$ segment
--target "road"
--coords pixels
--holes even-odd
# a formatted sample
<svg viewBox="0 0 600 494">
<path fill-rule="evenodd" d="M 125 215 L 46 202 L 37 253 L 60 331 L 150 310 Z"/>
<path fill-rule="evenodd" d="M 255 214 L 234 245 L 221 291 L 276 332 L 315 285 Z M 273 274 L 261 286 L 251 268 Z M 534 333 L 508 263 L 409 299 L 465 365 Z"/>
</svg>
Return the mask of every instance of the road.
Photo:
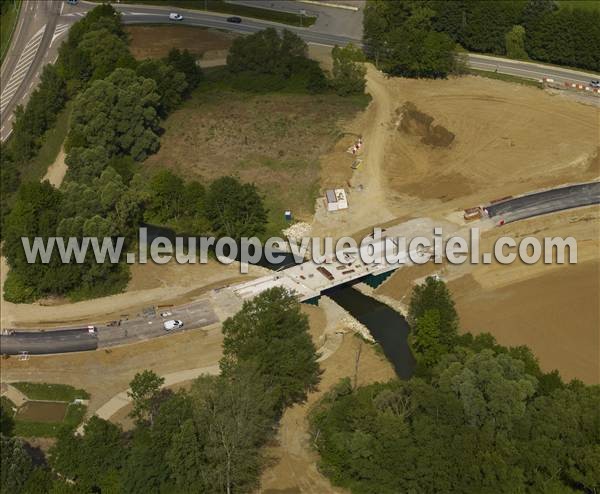
<svg viewBox="0 0 600 494">
<path fill-rule="evenodd" d="M 53 36 L 57 32 L 59 15 L 62 2 L 53 0 L 45 2 L 38 2 L 34 0 L 24 0 L 10 47 L 1 68 L 0 77 L 1 82 L 0 105 L 0 135 L 3 142 L 10 133 L 14 110 L 18 104 L 24 104 L 27 100 L 29 95 L 38 82 L 41 69 L 45 64 L 51 61 L 52 51 L 50 50 Z"/>
<path fill-rule="evenodd" d="M 19 331 L 0 335 L 0 354 L 16 355 L 23 351 L 27 351 L 30 355 L 41 354 L 75 352 L 93 350 L 146 340 L 167 334 L 163 327 L 163 321 L 171 319 L 183 320 L 184 324 L 182 331 L 209 326 L 219 321 L 217 316 L 209 299 L 202 299 L 193 303 L 173 309 L 164 309 L 158 312 L 153 308 L 149 308 L 135 318 L 127 319 L 111 324 L 96 324 L 97 334 L 89 334 L 87 327 L 67 328 L 60 328 L 51 330 Z"/>
<path fill-rule="evenodd" d="M 574 208 L 596 204 L 600 204 L 600 182 L 591 182 L 542 191 L 513 198 L 500 202 L 492 204 L 486 207 L 490 217 L 503 220 L 507 223 L 531 217 Z"/>
<path fill-rule="evenodd" d="M 515 61 L 502 58 L 469 53 L 468 56 L 468 63 L 470 67 L 481 70 L 492 71 L 497 71 L 501 73 L 517 76 L 524 78 L 539 80 L 543 78 L 551 78 L 558 83 L 571 82 L 589 85 L 590 80 L 595 79 L 600 79 L 600 75 L 591 73 L 548 65 L 531 62 Z"/>
<path fill-rule="evenodd" d="M 5 141 L 12 131 L 13 112 L 18 104 L 25 104 L 38 82 L 42 66 L 56 59 L 58 47 L 69 27 L 97 4 L 82 1 L 75 7 L 58 0 L 37 1 L 25 0 L 14 36 L 1 71 L 0 141 Z M 290 11 L 304 10 L 310 15 L 318 15 L 318 21 L 309 28 L 297 28 L 271 22 L 245 18 L 241 24 L 226 23 L 227 15 L 181 9 L 175 9 L 184 15 L 184 19 L 180 24 L 221 29 L 242 33 L 252 33 L 268 27 L 287 28 L 298 34 L 307 42 L 331 46 L 336 44 L 361 43 L 362 33 L 362 9 L 356 12 L 294 1 L 270 0 L 255 0 L 250 4 Z M 560 83 L 566 81 L 585 83 L 599 75 L 551 66 L 472 54 L 468 54 L 468 62 L 474 68 L 521 76 L 532 79 L 551 78 Z M 130 24 L 161 23 L 173 23 L 168 18 L 168 13 L 174 8 L 124 4 L 113 5 L 122 14 L 124 22 Z M 247 4 L 250 0 L 234 0 L 239 3 Z"/>
</svg>

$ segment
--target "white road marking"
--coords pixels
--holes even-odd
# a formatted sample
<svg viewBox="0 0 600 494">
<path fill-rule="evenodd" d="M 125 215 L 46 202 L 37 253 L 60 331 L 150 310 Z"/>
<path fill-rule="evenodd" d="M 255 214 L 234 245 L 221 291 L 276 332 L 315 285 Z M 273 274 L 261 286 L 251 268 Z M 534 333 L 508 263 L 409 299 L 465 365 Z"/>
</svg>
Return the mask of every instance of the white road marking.
<svg viewBox="0 0 600 494">
<path fill-rule="evenodd" d="M 20 56 L 14 70 L 9 79 L 0 96 L 0 112 L 3 112 L 21 85 L 37 53 L 47 26 L 45 24 L 28 42 Z"/>
<path fill-rule="evenodd" d="M 58 24 L 55 30 L 55 32 L 51 41 L 50 45 L 51 47 L 54 41 L 68 30 L 70 26 L 69 24 Z"/>
</svg>

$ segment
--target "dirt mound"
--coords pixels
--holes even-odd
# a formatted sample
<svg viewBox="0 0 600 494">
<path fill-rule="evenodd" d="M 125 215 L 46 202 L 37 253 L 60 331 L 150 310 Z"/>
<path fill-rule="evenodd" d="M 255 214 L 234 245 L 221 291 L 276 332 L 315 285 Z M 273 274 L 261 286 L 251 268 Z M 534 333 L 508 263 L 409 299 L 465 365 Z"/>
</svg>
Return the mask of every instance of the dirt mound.
<svg viewBox="0 0 600 494">
<path fill-rule="evenodd" d="M 429 115 L 418 110 L 412 102 L 408 102 L 396 111 L 400 118 L 399 129 L 404 132 L 410 135 L 421 136 L 421 143 L 434 147 L 447 147 L 451 145 L 455 138 L 454 134 L 441 125 L 433 125 L 434 118 Z"/>
</svg>

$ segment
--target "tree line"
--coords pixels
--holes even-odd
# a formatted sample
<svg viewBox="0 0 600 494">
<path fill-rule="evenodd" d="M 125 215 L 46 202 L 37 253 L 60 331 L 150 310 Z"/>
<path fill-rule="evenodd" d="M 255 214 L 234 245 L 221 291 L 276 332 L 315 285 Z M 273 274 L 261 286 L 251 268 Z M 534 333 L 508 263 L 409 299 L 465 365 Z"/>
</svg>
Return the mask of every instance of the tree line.
<svg viewBox="0 0 600 494">
<path fill-rule="evenodd" d="M 457 335 L 458 319 L 450 294 L 443 282 L 430 277 L 414 290 L 409 309 L 410 343 L 418 363 L 415 376 L 405 382 L 397 379 L 354 389 L 348 379 L 341 381 L 311 413 L 312 434 L 321 457 L 320 468 L 333 482 L 355 493 L 440 492 L 465 493 L 554 493 L 597 492 L 600 487 L 600 386 L 587 386 L 577 380 L 565 384 L 557 372 L 544 373 L 528 347 L 507 348 L 497 344 L 491 334 Z"/>
<path fill-rule="evenodd" d="M 94 416 L 85 424 L 83 436 L 68 429 L 63 430 L 49 453 L 47 464 L 34 467 L 22 441 L 11 436 L 10 425 L 2 420 L 2 491 L 18 494 L 57 493 L 195 493 L 199 492 L 232 494 L 254 492 L 258 488 L 260 475 L 266 463 L 262 448 L 274 435 L 278 421 L 285 408 L 304 400 L 307 392 L 315 387 L 320 379 L 316 352 L 308 331 L 308 320 L 294 296 L 283 289 L 274 288 L 245 303 L 242 310 L 223 324 L 224 344 L 219 376 L 201 376 L 193 382 L 189 391 L 172 392 L 161 388 L 165 380 L 148 370 L 137 373 L 131 381 L 129 395 L 132 400 L 133 430 L 125 432 L 117 425 Z"/>
<path fill-rule="evenodd" d="M 449 73 L 462 69 L 456 50 L 456 43 L 471 51 L 504 55 L 514 58 L 536 60 L 598 71 L 600 67 L 600 54 L 597 49 L 600 44 L 600 11 L 575 8 L 559 8 L 556 0 L 520 0 L 485 2 L 474 0 L 369 0 L 365 8 L 364 21 L 364 39 L 367 52 L 383 70 L 391 74 L 412 77 L 446 77 Z"/>
<path fill-rule="evenodd" d="M 308 58 L 308 46 L 300 37 L 286 29 L 280 35 L 273 27 L 242 38 L 236 39 L 230 48 L 227 58 L 227 66 L 233 87 L 247 91 L 266 92 L 275 90 L 302 91 L 310 93 L 322 93 L 328 91 L 333 91 L 342 96 L 364 93 L 366 68 L 361 64 L 365 58 L 360 50 L 351 44 L 345 47 L 335 47 L 332 52 L 334 66 L 331 74 L 326 74 L 317 61 Z"/>
</svg>

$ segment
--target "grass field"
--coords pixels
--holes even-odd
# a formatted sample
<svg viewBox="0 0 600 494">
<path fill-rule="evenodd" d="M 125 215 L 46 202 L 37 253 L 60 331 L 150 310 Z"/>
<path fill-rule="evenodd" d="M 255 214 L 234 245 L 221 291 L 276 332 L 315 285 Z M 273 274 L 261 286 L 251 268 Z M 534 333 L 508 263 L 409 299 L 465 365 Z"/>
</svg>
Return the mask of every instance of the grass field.
<svg viewBox="0 0 600 494">
<path fill-rule="evenodd" d="M 69 121 L 73 103 L 69 102 L 67 105 L 58 115 L 56 123 L 51 129 L 46 132 L 43 138 L 43 143 L 38 152 L 27 167 L 23 169 L 23 181 L 39 181 L 46 174 L 48 167 L 54 163 L 60 151 L 69 129 Z"/>
<path fill-rule="evenodd" d="M 134 57 L 138 60 L 148 58 L 161 58 L 166 57 L 171 49 L 176 48 L 181 50 L 186 49 L 195 55 L 202 56 L 209 52 L 226 52 L 238 36 L 235 34 L 202 27 L 177 25 L 158 25 L 126 25 L 125 30 L 129 38 L 129 47 Z"/>
<path fill-rule="evenodd" d="M 82 405 L 70 404 L 67 408 L 66 416 L 61 422 L 42 422 L 32 421 L 15 418 L 15 426 L 13 431 L 14 435 L 22 437 L 56 437 L 61 430 L 66 427 L 70 429 L 75 429 L 82 421 L 86 411 L 86 406 Z"/>
<path fill-rule="evenodd" d="M 171 6 L 174 8 L 197 10 L 205 10 L 219 13 L 243 16 L 275 22 L 296 26 L 309 27 L 315 23 L 317 17 L 309 16 L 301 16 L 298 14 L 254 7 L 244 5 L 230 4 L 220 0 L 138 0 L 128 2 L 132 3 L 163 6 Z"/>
<path fill-rule="evenodd" d="M 12 417 L 14 424 L 13 434 L 22 437 L 56 437 L 63 428 L 75 429 L 83 420 L 87 408 L 85 404 L 73 404 L 74 399 L 89 399 L 89 394 L 84 390 L 75 388 L 69 385 L 22 382 L 11 383 L 16 388 L 22 392 L 31 400 L 27 402 L 14 413 L 15 405 L 6 397 L 1 397 L 1 405 L 5 413 Z M 49 401 L 64 402 L 66 406 L 66 412 L 62 420 L 56 420 L 57 416 L 43 421 L 33 419 L 27 413 L 23 414 L 24 407 L 36 405 L 35 401 Z"/>
<path fill-rule="evenodd" d="M 150 174 L 165 166 L 189 180 L 194 179 L 204 183 L 225 175 L 236 175 L 243 181 L 255 183 L 263 195 L 269 210 L 268 234 L 277 234 L 285 224 L 284 211 L 289 208 L 296 219 L 310 218 L 320 188 L 321 176 L 320 157 L 331 149 L 340 136 L 340 124 L 365 107 L 368 98 L 343 98 L 333 94 L 314 95 L 286 93 L 255 94 L 235 91 L 222 82 L 216 81 L 203 85 L 181 109 L 173 113 L 164 123 L 165 132 L 162 137 L 160 151 L 145 162 L 144 169 Z"/>
<path fill-rule="evenodd" d="M 0 63 L 3 62 L 5 54 L 8 49 L 18 15 L 21 5 L 21 0 L 16 0 L 16 1 L 7 2 L 6 10 L 0 17 Z"/>
<path fill-rule="evenodd" d="M 558 0 L 558 4 L 560 8 L 569 8 L 571 9 L 576 8 L 581 9 L 593 11 L 592 10 L 600 11 L 600 0 Z"/>
<path fill-rule="evenodd" d="M 62 384 L 35 383 L 27 382 L 16 382 L 11 384 L 27 396 L 30 400 L 50 400 L 70 402 L 76 399 L 89 399 L 89 394 L 84 390 L 75 388 L 71 386 Z"/>
<path fill-rule="evenodd" d="M 542 84 L 536 80 L 528 79 L 516 76 L 505 74 L 481 70 L 469 68 L 468 73 L 475 75 L 492 79 L 501 80 L 507 82 L 512 82 L 535 87 L 542 88 Z"/>
</svg>

